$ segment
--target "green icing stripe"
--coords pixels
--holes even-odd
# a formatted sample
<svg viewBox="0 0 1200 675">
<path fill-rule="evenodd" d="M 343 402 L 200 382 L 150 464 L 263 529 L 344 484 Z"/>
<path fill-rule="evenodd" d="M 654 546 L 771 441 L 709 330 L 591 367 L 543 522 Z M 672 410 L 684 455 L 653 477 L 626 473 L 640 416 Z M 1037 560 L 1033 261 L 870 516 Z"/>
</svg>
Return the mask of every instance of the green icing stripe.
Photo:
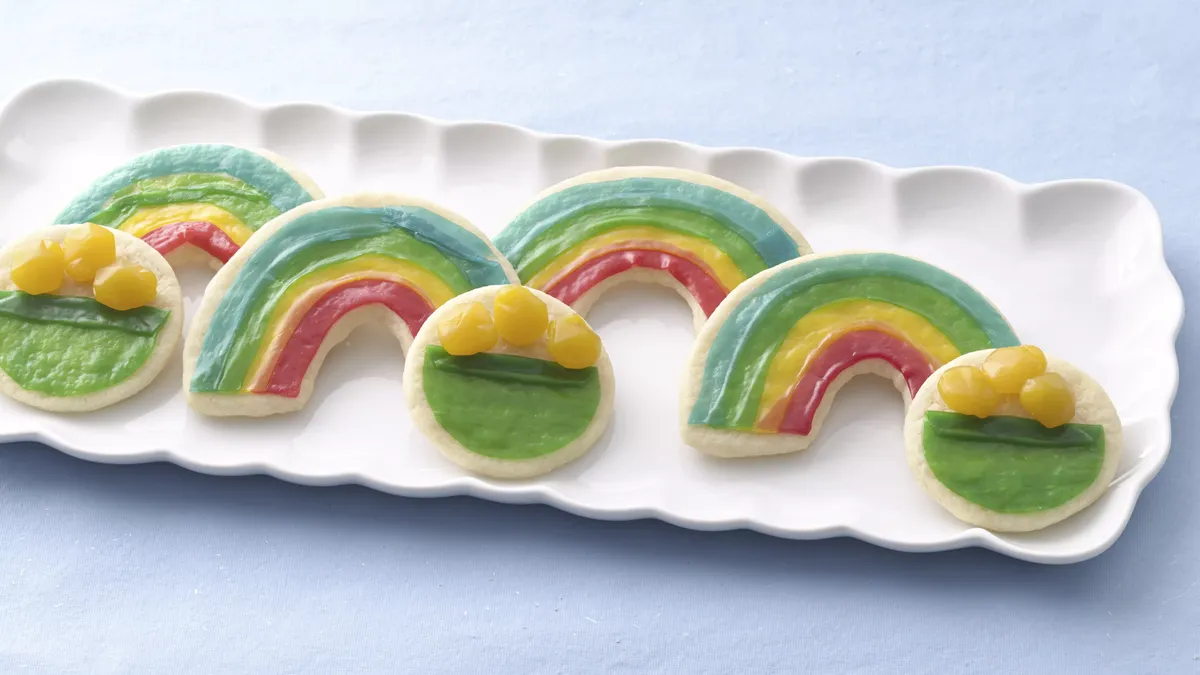
<svg viewBox="0 0 1200 675">
<path fill-rule="evenodd" d="M 57 397 L 80 396 L 100 391 L 121 383 L 136 373 L 153 353 L 157 340 L 155 335 L 143 336 L 116 329 L 58 323 L 38 323 L 14 315 L 0 314 L 0 368 L 23 389 Z"/>
<path fill-rule="evenodd" d="M 245 182 L 264 194 L 270 195 L 271 203 L 281 213 L 313 200 L 313 196 L 286 171 L 270 160 L 249 150 L 233 146 L 216 144 L 195 144 L 164 148 L 143 154 L 103 176 L 77 197 L 58 215 L 55 222 L 65 224 L 89 222 L 117 192 L 143 179 L 181 174 L 210 173 L 225 174 Z"/>
<path fill-rule="evenodd" d="M 963 282 L 936 267 L 901 256 L 879 253 L 841 255 L 793 265 L 775 274 L 741 301 L 718 331 L 708 353 L 698 398 L 689 415 L 689 423 L 721 428 L 752 429 L 770 363 L 791 327 L 802 317 L 827 303 L 849 299 L 872 299 L 895 304 L 922 315 L 947 336 L 961 352 L 1020 344 L 1010 327 L 989 302 Z"/>
<path fill-rule="evenodd" d="M 1095 425 L 1068 424 L 1050 429 L 1033 419 L 1011 416 L 996 416 L 981 418 L 945 411 L 926 411 L 927 428 L 941 438 L 968 441 L 990 441 L 1000 439 L 1012 444 L 1036 447 L 1066 448 L 1073 447 L 1089 447 L 1095 444 L 1098 434 L 1103 434 L 1103 427 Z"/>
<path fill-rule="evenodd" d="M 923 431 L 923 451 L 931 470 L 941 483 L 967 501 L 1000 513 L 1033 513 L 1058 507 L 1077 497 L 1095 482 L 1103 464 L 1105 453 L 1104 429 L 1098 425 L 1069 424 L 1050 430 L 1033 420 L 1006 416 L 981 419 L 950 412 L 927 411 Z"/>
<path fill-rule="evenodd" d="M 262 192 L 245 182 L 228 175 L 209 173 L 192 173 L 188 174 L 177 174 L 140 180 L 113 194 L 114 200 L 128 195 L 146 191 L 158 191 L 180 189 L 205 189 L 240 195 L 251 201 L 270 203 L 270 196 Z"/>
<path fill-rule="evenodd" d="M 544 197 L 516 217 L 495 240 L 497 247 L 515 266 L 525 268 L 527 258 L 539 249 L 539 239 L 549 232 L 571 227 L 575 220 L 588 212 L 611 209 L 663 209 L 693 212 L 713 221 L 745 241 L 769 267 L 800 256 L 798 245 L 786 231 L 761 208 L 735 195 L 710 186 L 675 179 L 640 177 L 572 186 Z"/>
<path fill-rule="evenodd" d="M 768 267 L 763 259 L 747 241 L 715 220 L 697 212 L 657 207 L 637 207 L 624 209 L 608 208 L 581 212 L 572 219 L 546 231 L 531 244 L 516 270 L 523 283 L 527 282 L 561 254 L 582 242 L 613 230 L 628 227 L 653 227 L 680 234 L 693 236 L 710 241 L 727 254 L 748 278 Z"/>
<path fill-rule="evenodd" d="M 231 213 L 254 231 L 281 213 L 271 203 L 270 198 L 247 184 L 231 177 L 214 174 L 182 174 L 140 181 L 115 194 L 112 200 L 98 213 L 92 217 L 91 222 L 117 228 L 129 217 L 143 207 L 182 203 L 204 203 L 219 207 Z"/>
<path fill-rule="evenodd" d="M 333 207 L 300 216 L 276 232 L 250 256 L 213 314 L 190 387 L 195 392 L 239 392 L 278 299 L 304 277 L 327 266 L 370 254 L 410 261 L 438 276 L 457 294 L 482 286 L 510 283 L 506 273 L 484 240 L 438 215 L 417 207 L 391 207 L 374 209 Z"/>
<path fill-rule="evenodd" d="M 487 457 L 510 460 L 532 459 L 558 451 L 582 435 L 595 417 L 601 397 L 600 377 L 596 367 L 571 371 L 551 362 L 510 355 L 483 354 L 469 357 L 451 356 L 440 346 L 428 346 L 422 371 L 423 391 L 438 424 L 468 450 Z"/>
<path fill-rule="evenodd" d="M 0 291 L 0 316 L 8 317 L 43 324 L 53 323 L 84 328 L 110 329 L 139 336 L 154 337 L 169 318 L 170 311 L 155 307 L 147 306 L 121 312 L 108 307 L 91 298 L 78 296 L 32 295 L 19 291 Z"/>
<path fill-rule="evenodd" d="M 531 384 L 552 388 L 580 388 L 586 386 L 595 379 L 595 368 L 579 369 L 568 369 L 554 362 L 508 354 L 483 353 L 467 356 L 453 356 L 440 347 L 432 346 L 427 349 L 426 358 L 430 360 L 433 367 L 441 371 L 465 376 L 478 377 L 497 381 Z"/>
</svg>

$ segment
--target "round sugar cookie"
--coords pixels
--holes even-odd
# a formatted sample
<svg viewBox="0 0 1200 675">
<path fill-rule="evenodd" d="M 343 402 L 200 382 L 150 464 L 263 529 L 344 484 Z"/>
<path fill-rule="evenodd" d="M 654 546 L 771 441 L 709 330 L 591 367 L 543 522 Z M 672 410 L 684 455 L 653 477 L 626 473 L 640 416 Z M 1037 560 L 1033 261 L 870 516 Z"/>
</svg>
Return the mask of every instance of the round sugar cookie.
<svg viewBox="0 0 1200 675">
<path fill-rule="evenodd" d="M 111 243 L 95 247 L 105 265 L 97 271 L 95 279 L 78 281 L 67 275 L 62 265 L 72 263 L 72 246 L 61 246 L 68 237 L 83 238 L 88 226 L 59 226 L 39 230 L 0 251 L 0 391 L 21 403 L 52 412 L 81 412 L 104 408 L 136 394 L 154 380 L 173 355 L 182 331 L 183 309 L 180 287 L 168 262 L 148 244 L 128 233 L 95 227 L 103 235 L 111 233 Z M 154 297 L 137 307 L 114 309 L 97 300 L 97 292 L 111 304 L 115 287 L 118 301 L 130 278 L 142 281 L 140 292 Z M 46 262 L 30 261 L 30 254 L 52 242 L 51 248 L 68 252 Z M 48 291 L 31 285 L 27 264 L 41 269 L 39 283 L 59 286 Z M 82 255 L 75 257 L 77 264 L 88 266 Z M 39 294 L 24 292 L 23 285 Z M 138 271 L 147 270 L 153 279 Z"/>
<path fill-rule="evenodd" d="M 968 374 L 981 379 L 977 372 L 995 350 L 982 350 L 963 355 L 939 368 L 918 391 L 907 414 L 904 432 L 908 464 L 928 495 L 961 521 L 993 531 L 1024 532 L 1042 529 L 1072 516 L 1095 502 L 1108 488 L 1118 468 L 1122 452 L 1122 427 L 1117 411 L 1102 387 L 1082 371 L 1062 360 L 1045 356 L 1045 374 L 1037 380 L 1053 380 L 1062 390 L 1056 393 L 1067 400 L 1065 410 L 1051 411 L 1057 418 L 1044 424 L 1036 419 L 1039 410 L 1021 393 L 1002 394 L 989 389 L 982 408 L 967 414 L 951 409 L 938 387 L 944 376 Z M 1030 378 L 1021 386 L 1028 388 L 1038 385 Z M 965 409 L 962 401 L 954 399 L 956 406 Z"/>
<path fill-rule="evenodd" d="M 515 267 L 522 283 L 557 297 L 583 316 L 599 298 L 613 288 L 632 282 L 661 284 L 676 290 L 691 305 L 697 330 L 720 303 L 740 283 L 764 269 L 811 253 L 811 248 L 795 226 L 764 198 L 731 182 L 703 173 L 666 166 L 615 167 L 582 174 L 547 188 L 511 220 L 496 238 L 496 245 Z"/>
<path fill-rule="evenodd" d="M 611 419 L 614 393 L 613 373 L 607 353 L 581 317 L 562 302 L 539 291 L 515 286 L 495 286 L 477 289 L 457 297 L 436 310 L 418 333 L 407 355 L 404 376 L 405 398 L 416 425 L 448 459 L 473 472 L 507 480 L 542 475 L 580 458 L 595 444 Z M 569 325 L 594 337 L 594 360 L 573 361 L 561 351 L 552 333 L 566 334 L 566 329 L 543 329 L 536 323 L 521 345 L 510 343 L 497 307 L 497 294 L 517 288 L 544 305 L 546 321 L 553 326 Z M 495 341 L 482 352 L 469 355 L 452 355 L 446 350 L 462 341 L 453 331 L 475 330 L 463 316 L 480 323 L 485 333 L 490 320 L 496 330 Z"/>
<path fill-rule="evenodd" d="M 274 218 L 302 204 L 321 198 L 323 193 L 305 173 L 274 152 L 222 144 L 188 144 L 160 148 L 136 156 L 97 179 L 70 202 L 57 217 L 55 223 L 69 224 L 90 222 L 125 231 L 145 240 L 177 267 L 207 265 L 217 269 L 229 260 L 252 234 Z"/>
</svg>

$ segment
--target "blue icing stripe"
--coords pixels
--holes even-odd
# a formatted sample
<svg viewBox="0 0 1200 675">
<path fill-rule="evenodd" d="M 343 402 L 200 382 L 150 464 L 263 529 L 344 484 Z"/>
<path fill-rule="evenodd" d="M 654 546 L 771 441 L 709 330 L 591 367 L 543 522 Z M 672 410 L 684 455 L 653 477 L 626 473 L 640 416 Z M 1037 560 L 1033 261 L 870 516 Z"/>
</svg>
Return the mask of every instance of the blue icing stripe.
<svg viewBox="0 0 1200 675">
<path fill-rule="evenodd" d="M 352 218 L 346 211 L 374 214 L 387 226 L 407 231 L 419 240 L 429 244 L 446 253 L 475 287 L 511 283 L 489 245 L 473 233 L 457 224 L 429 210 L 418 207 L 386 207 L 378 209 L 356 209 L 352 207 L 335 207 L 318 213 L 334 212 L 340 217 Z"/>
<path fill-rule="evenodd" d="M 542 198 L 517 216 L 495 240 L 496 246 L 515 266 L 519 266 L 525 252 L 542 234 L 582 213 L 595 209 L 618 207 L 667 207 L 693 210 L 724 224 L 748 242 L 770 267 L 800 256 L 798 244 L 771 216 L 757 206 L 731 193 L 709 186 L 684 180 L 650 177 L 637 177 L 572 186 Z"/>
<path fill-rule="evenodd" d="M 212 316 L 196 365 L 191 387 L 193 391 L 215 391 L 225 366 L 225 360 L 253 306 L 276 278 L 278 269 L 286 266 L 291 258 L 314 246 L 368 238 L 396 230 L 402 230 L 443 253 L 475 288 L 511 283 L 504 269 L 486 242 L 459 225 L 427 209 L 407 206 L 372 208 L 338 206 L 307 213 L 288 223 L 274 233 L 256 249 L 242 267 Z"/>
<path fill-rule="evenodd" d="M 84 192 L 75 198 L 58 216 L 55 222 L 65 224 L 86 222 L 102 209 L 114 193 L 139 180 L 184 173 L 223 173 L 243 181 L 269 195 L 272 203 L 280 212 L 285 212 L 315 198 L 287 172 L 270 160 L 249 150 L 230 145 L 199 144 L 169 147 L 143 154 L 97 180 Z"/>
<path fill-rule="evenodd" d="M 769 279 L 740 301 L 721 326 L 713 340 L 708 353 L 698 396 L 689 416 L 689 424 L 709 424 L 722 417 L 721 406 L 734 370 L 742 361 L 742 352 L 749 339 L 782 303 L 816 285 L 859 277 L 894 277 L 928 286 L 951 300 L 971 317 L 995 347 L 1020 345 L 1020 341 L 1003 315 L 984 297 L 964 281 L 933 265 L 899 255 L 884 253 L 856 253 L 808 260 L 779 270 Z"/>
</svg>

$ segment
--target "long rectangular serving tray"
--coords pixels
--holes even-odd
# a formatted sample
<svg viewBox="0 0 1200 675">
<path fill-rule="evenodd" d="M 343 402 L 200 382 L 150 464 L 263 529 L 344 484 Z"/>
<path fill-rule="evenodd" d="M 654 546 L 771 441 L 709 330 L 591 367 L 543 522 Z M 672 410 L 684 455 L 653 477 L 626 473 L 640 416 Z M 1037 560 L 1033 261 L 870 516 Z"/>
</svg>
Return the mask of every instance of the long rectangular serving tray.
<svg viewBox="0 0 1200 675">
<path fill-rule="evenodd" d="M 616 371 L 617 401 L 613 426 L 586 458 L 534 481 L 496 481 L 469 475 L 443 457 L 414 430 L 403 404 L 401 352 L 391 336 L 364 328 L 330 355 L 307 410 L 267 419 L 208 419 L 187 409 L 178 359 L 146 391 L 109 409 L 82 415 L 54 415 L 0 399 L 0 441 L 36 440 L 90 461 L 119 463 L 165 460 L 209 474 L 266 473 L 287 481 L 315 485 L 357 483 L 394 494 L 419 497 L 465 494 L 502 502 L 542 502 L 583 516 L 613 520 L 652 517 L 697 530 L 746 528 L 798 540 L 846 535 L 905 552 L 980 546 L 1032 562 L 1069 563 L 1100 554 L 1121 534 L 1142 490 L 1166 460 L 1170 442 L 1169 411 L 1179 378 L 1174 342 L 1183 318 L 1182 294 L 1163 257 L 1161 227 L 1151 203 L 1137 191 L 1113 182 L 1077 179 L 1029 186 L 981 169 L 954 167 L 895 169 L 859 159 L 798 157 L 752 148 L 706 148 L 667 140 L 613 141 L 543 134 L 505 124 L 443 121 L 402 113 L 363 113 L 314 104 L 260 106 L 215 93 L 189 91 L 140 96 L 80 81 L 52 81 L 23 90 L 0 113 L 0 244 L 47 223 L 78 190 L 119 162 L 154 147 L 187 142 L 224 142 L 275 150 L 306 170 L 329 195 L 372 188 L 423 196 L 458 211 L 492 236 L 540 189 L 584 171 L 619 165 L 669 165 L 703 171 L 736 182 L 767 197 L 798 225 L 816 251 L 871 248 L 913 255 L 943 267 L 981 289 L 1003 310 L 1023 340 L 1067 358 L 1097 378 L 1114 399 L 1125 425 L 1125 458 L 1110 490 L 1092 507 L 1063 523 L 1032 534 L 996 534 L 959 523 L 923 493 L 906 466 L 902 437 L 903 402 L 889 383 L 861 377 L 842 392 L 814 447 L 798 455 L 735 461 L 711 459 L 682 444 L 676 427 L 679 383 L 693 334 L 690 309 L 669 291 L 634 287 L 608 295 L 588 317 L 604 338 Z M 190 269 L 181 274 L 189 314 L 196 307 L 210 272 Z"/>
</svg>

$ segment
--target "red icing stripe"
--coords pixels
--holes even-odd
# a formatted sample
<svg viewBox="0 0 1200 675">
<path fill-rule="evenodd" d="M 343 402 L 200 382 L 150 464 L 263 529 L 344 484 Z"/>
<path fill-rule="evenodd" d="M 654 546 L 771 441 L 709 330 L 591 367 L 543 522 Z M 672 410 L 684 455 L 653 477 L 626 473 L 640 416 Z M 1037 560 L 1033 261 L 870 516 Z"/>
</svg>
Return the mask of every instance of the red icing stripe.
<svg viewBox="0 0 1200 675">
<path fill-rule="evenodd" d="M 690 261 L 696 265 L 708 275 L 719 280 L 711 266 L 686 249 L 664 242 L 643 239 L 622 241 L 612 245 L 587 251 L 572 261 L 564 268 L 543 285 L 552 287 L 577 268 L 598 257 L 614 251 L 643 250 L 665 252 Z"/>
<path fill-rule="evenodd" d="M 706 315 L 710 315 L 725 297 L 727 292 L 705 269 L 685 257 L 662 251 L 638 249 L 616 251 L 592 258 L 553 284 L 546 292 L 567 304 L 571 305 L 601 281 L 634 268 L 661 270 L 668 272 L 687 289 L 697 301 Z"/>
<path fill-rule="evenodd" d="M 807 367 L 787 401 L 778 432 L 805 435 L 811 433 L 814 417 L 830 384 L 846 369 L 861 362 L 874 359 L 886 361 L 898 370 L 904 378 L 911 394 L 915 395 L 927 378 L 932 375 L 934 369 L 927 361 L 923 353 L 911 344 L 890 334 L 875 330 L 861 330 L 845 334 L 826 346 Z"/>
<path fill-rule="evenodd" d="M 224 263 L 226 263 L 240 247 L 225 232 L 213 224 L 205 221 L 185 221 L 168 224 L 148 233 L 141 238 L 164 256 L 185 244 L 196 246 Z"/>
<path fill-rule="evenodd" d="M 406 322 L 411 333 L 415 335 L 434 309 L 424 297 L 407 285 L 389 280 L 367 279 L 345 283 L 331 290 L 317 300 L 301 319 L 278 356 L 266 387 L 255 393 L 268 393 L 294 398 L 299 395 L 301 384 L 314 357 L 329 331 L 337 321 L 350 311 L 370 304 L 382 304 Z"/>
</svg>

